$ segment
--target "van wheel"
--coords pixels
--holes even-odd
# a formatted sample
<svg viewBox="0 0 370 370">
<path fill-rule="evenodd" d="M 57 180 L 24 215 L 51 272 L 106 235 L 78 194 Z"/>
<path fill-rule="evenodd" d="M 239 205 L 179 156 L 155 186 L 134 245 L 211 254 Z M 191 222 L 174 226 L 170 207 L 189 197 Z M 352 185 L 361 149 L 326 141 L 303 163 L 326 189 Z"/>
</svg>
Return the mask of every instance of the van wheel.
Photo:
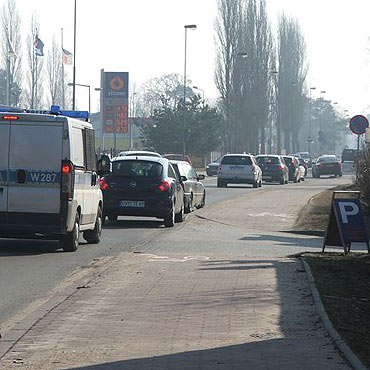
<svg viewBox="0 0 370 370">
<path fill-rule="evenodd" d="M 77 250 L 79 242 L 79 237 L 80 233 L 79 226 L 80 219 L 79 221 L 79 216 L 77 213 L 75 220 L 73 230 L 65 235 L 61 240 L 62 245 L 65 252 L 74 252 Z"/>
<path fill-rule="evenodd" d="M 99 207 L 96 220 L 94 229 L 92 230 L 85 231 L 83 234 L 84 239 L 89 243 L 92 244 L 97 244 L 100 242 L 101 238 L 103 220 L 102 219 L 102 212 L 100 207 Z"/>
</svg>

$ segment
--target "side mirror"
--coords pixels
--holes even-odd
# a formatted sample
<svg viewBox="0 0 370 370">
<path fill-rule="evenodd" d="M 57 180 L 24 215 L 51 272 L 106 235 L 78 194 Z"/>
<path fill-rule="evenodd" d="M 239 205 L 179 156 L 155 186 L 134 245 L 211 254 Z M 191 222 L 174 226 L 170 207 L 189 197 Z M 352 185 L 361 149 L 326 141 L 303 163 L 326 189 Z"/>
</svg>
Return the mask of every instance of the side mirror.
<svg viewBox="0 0 370 370">
<path fill-rule="evenodd" d="M 186 176 L 180 176 L 180 182 L 186 182 L 188 180 Z"/>
<path fill-rule="evenodd" d="M 203 174 L 201 174 L 197 176 L 199 182 L 199 180 L 204 180 L 205 179 L 205 175 Z"/>
</svg>

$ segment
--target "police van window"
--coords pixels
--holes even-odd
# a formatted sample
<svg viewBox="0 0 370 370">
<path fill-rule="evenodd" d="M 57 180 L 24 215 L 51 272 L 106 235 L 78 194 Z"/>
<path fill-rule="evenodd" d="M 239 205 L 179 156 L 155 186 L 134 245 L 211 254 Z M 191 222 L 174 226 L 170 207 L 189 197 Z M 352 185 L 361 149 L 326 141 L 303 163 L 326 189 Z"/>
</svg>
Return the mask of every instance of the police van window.
<svg viewBox="0 0 370 370">
<path fill-rule="evenodd" d="M 83 132 L 80 128 L 76 128 L 74 127 L 72 128 L 73 136 L 73 164 L 78 167 L 85 167 L 84 153 Z"/>
<path fill-rule="evenodd" d="M 87 171 L 96 171 L 96 164 L 95 143 L 95 138 L 94 131 L 90 129 L 85 129 L 83 138 L 84 140 L 84 145 L 85 163 L 85 167 Z"/>
</svg>

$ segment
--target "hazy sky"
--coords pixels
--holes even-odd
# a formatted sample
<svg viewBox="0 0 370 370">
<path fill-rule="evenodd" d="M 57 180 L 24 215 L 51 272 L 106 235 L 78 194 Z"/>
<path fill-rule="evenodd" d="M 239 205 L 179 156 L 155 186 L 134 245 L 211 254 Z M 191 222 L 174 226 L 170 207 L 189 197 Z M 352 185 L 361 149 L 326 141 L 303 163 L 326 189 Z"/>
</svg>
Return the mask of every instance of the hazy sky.
<svg viewBox="0 0 370 370">
<path fill-rule="evenodd" d="M 183 74 L 184 62 L 184 24 L 197 24 L 197 30 L 188 32 L 188 53 L 187 74 L 194 84 L 205 90 L 205 96 L 213 99 L 218 95 L 213 81 L 214 67 L 214 20 L 217 14 L 217 0 L 77 0 L 77 44 L 76 83 L 91 85 L 92 89 L 100 86 L 100 68 L 109 71 L 129 71 L 130 81 L 138 86 L 150 78 L 159 76 L 165 73 L 176 73 Z M 309 83 L 317 88 L 316 97 L 322 89 L 326 91 L 325 98 L 338 102 L 343 109 L 349 109 L 351 115 L 355 113 L 367 114 L 370 108 L 370 59 L 368 51 L 370 32 L 369 16 L 370 12 L 370 0 L 339 1 L 335 0 L 267 0 L 272 22 L 276 24 L 277 15 L 283 11 L 298 19 L 307 43 L 307 55 L 309 63 Z M 40 23 L 40 37 L 45 45 L 44 53 L 50 46 L 53 35 L 60 40 L 60 29 L 64 28 L 64 48 L 73 52 L 73 18 L 74 0 L 16 0 L 21 15 L 24 37 L 29 30 L 29 21 L 33 13 L 37 15 Z M 77 87 L 77 104 L 80 109 L 87 108 L 87 89 Z M 98 92 L 92 91 L 92 111 L 98 109 Z M 72 67 L 67 67 L 70 71 L 72 77 Z"/>
</svg>

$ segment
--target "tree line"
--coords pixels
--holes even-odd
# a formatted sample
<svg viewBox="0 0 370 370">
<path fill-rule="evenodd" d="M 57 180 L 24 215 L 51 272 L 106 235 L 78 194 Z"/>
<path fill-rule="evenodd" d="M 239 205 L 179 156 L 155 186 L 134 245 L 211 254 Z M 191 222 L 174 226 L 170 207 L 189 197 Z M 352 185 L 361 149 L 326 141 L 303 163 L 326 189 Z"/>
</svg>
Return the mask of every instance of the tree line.
<svg viewBox="0 0 370 370">
<path fill-rule="evenodd" d="M 62 105 L 64 104 L 67 109 L 71 107 L 71 95 L 67 86 L 68 76 L 62 65 L 62 47 L 54 35 L 52 44 L 45 56 L 36 53 L 36 42 L 40 37 L 41 30 L 39 22 L 36 15 L 31 16 L 29 24 L 29 30 L 25 40 L 22 38 L 21 29 L 21 19 L 17 7 L 16 0 L 6 0 L 0 11 L 0 26 L 2 37 L 1 59 L 0 72 L 0 103 L 4 105 L 15 106 L 21 106 L 30 109 L 42 109 L 53 104 Z"/>
</svg>

